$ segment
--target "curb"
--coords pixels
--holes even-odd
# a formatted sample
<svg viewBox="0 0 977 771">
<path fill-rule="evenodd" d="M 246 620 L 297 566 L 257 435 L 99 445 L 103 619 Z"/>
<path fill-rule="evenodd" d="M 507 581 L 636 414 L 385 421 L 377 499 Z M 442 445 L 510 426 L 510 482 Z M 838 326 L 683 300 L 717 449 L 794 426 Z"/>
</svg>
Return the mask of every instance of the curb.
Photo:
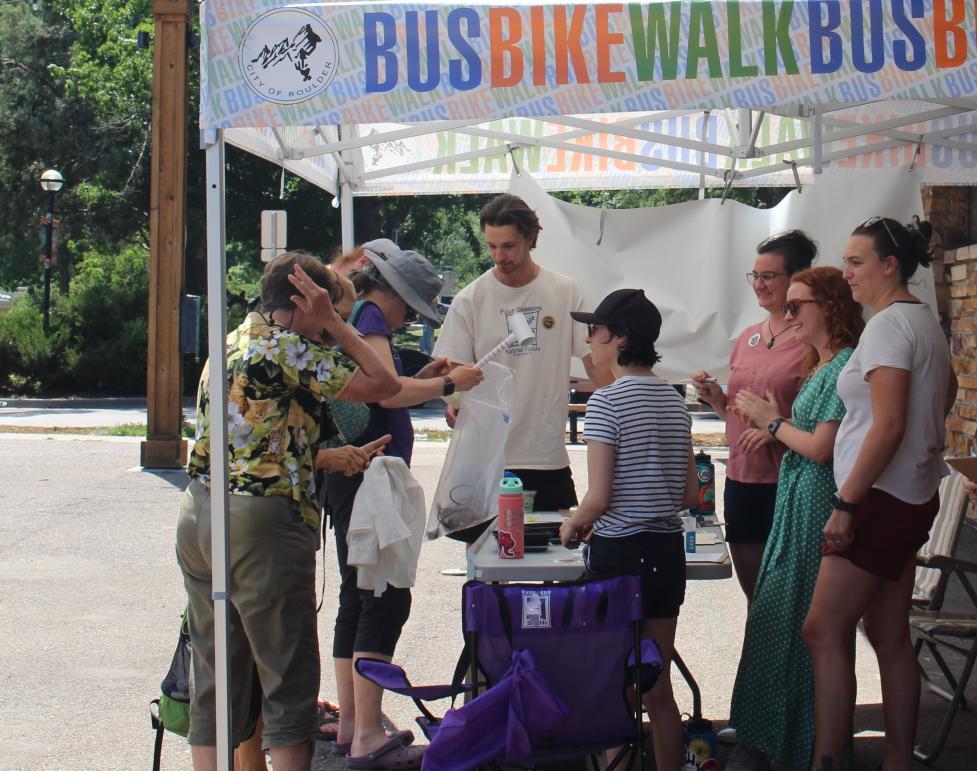
<svg viewBox="0 0 977 771">
<path fill-rule="evenodd" d="M 145 397 L 80 397 L 50 398 L 10 397 L 0 396 L 0 404 L 4 404 L 8 408 L 65 409 L 146 409 L 147 401 Z M 195 410 L 195 400 L 191 398 L 185 398 L 182 403 L 184 410 Z"/>
</svg>

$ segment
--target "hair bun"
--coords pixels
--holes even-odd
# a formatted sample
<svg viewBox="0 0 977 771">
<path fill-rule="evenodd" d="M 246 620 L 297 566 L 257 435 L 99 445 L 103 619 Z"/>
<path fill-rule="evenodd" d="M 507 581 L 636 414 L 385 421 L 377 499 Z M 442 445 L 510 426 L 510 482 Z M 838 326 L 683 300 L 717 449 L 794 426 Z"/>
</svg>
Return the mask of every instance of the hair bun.
<svg viewBox="0 0 977 771">
<path fill-rule="evenodd" d="M 912 233 L 918 234 L 925 239 L 928 244 L 933 235 L 933 227 L 930 222 L 921 219 L 915 214 L 912 219 L 905 224 L 906 229 Z"/>
</svg>

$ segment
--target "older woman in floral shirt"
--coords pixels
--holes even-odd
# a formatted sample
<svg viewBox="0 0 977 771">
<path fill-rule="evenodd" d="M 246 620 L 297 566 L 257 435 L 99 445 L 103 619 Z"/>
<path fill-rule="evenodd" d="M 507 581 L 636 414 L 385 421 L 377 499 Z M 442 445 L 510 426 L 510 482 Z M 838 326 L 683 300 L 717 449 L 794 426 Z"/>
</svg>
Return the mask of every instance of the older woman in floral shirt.
<svg viewBox="0 0 977 771">
<path fill-rule="evenodd" d="M 260 682 L 265 742 L 270 748 L 275 769 L 309 769 L 309 739 L 317 731 L 317 694 L 320 678 L 314 590 L 315 555 L 320 514 L 315 491 L 314 461 L 323 399 L 337 396 L 349 401 L 377 401 L 396 394 L 400 386 L 381 360 L 337 314 L 331 301 L 338 296 L 335 276 L 312 256 L 290 251 L 269 263 L 262 278 L 262 312 L 251 313 L 227 338 L 230 565 L 231 579 L 229 655 L 232 685 L 233 743 L 243 741 L 255 668 Z M 190 739 L 195 769 L 215 768 L 216 752 L 210 501 L 210 449 L 212 418 L 208 401 L 209 366 L 205 366 L 198 391 L 198 436 L 189 462 L 190 484 L 182 500 L 177 529 L 177 553 L 189 598 L 191 640 L 195 650 Z M 327 337 L 341 345 L 345 356 L 321 344 Z"/>
</svg>

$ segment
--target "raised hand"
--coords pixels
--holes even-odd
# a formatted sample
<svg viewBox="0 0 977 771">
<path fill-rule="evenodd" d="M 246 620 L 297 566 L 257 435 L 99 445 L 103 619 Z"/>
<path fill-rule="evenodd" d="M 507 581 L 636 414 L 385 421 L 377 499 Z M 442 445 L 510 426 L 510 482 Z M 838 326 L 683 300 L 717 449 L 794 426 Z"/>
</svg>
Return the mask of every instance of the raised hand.
<svg viewBox="0 0 977 771">
<path fill-rule="evenodd" d="M 310 319 L 315 321 L 322 329 L 339 317 L 333 306 L 327 290 L 316 283 L 299 265 L 295 265 L 292 273 L 288 277 L 293 286 L 298 290 L 299 294 L 291 295 L 289 300 Z"/>
<path fill-rule="evenodd" d="M 719 407 L 723 407 L 725 402 L 725 395 L 720 385 L 705 371 L 699 371 L 691 375 L 692 384 L 696 390 L 697 397 L 701 399 L 714 408 Z"/>
<path fill-rule="evenodd" d="M 779 407 L 772 393 L 768 391 L 766 400 L 749 390 L 743 389 L 738 392 L 735 399 L 735 411 L 744 418 L 748 418 L 757 428 L 764 428 L 771 422 L 781 416 Z"/>
</svg>

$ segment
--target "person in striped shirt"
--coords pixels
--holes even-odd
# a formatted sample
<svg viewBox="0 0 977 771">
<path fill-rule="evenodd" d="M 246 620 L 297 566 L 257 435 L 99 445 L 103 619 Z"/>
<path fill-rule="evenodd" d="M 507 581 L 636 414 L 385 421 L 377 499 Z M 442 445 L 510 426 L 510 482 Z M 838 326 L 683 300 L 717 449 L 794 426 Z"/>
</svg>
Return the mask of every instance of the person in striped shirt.
<svg viewBox="0 0 977 771">
<path fill-rule="evenodd" d="M 672 691 L 668 669 L 671 661 L 678 616 L 685 592 L 685 559 L 682 527 L 678 512 L 696 503 L 698 486 L 692 450 L 691 419 L 683 401 L 674 388 L 652 371 L 660 357 L 654 348 L 662 325 L 662 315 L 641 289 L 619 289 L 605 297 L 593 313 L 571 312 L 573 320 L 587 324 L 593 364 L 612 370 L 615 381 L 595 391 L 588 401 L 584 438 L 587 443 L 588 490 L 580 505 L 561 527 L 561 541 L 570 549 L 587 540 L 585 559 L 591 572 L 598 574 L 626 571 L 641 574 L 645 620 L 644 635 L 657 643 L 666 669 L 652 690 L 644 696 L 644 705 L 652 722 L 656 768 L 680 768 L 683 742 L 681 719 Z"/>
</svg>

